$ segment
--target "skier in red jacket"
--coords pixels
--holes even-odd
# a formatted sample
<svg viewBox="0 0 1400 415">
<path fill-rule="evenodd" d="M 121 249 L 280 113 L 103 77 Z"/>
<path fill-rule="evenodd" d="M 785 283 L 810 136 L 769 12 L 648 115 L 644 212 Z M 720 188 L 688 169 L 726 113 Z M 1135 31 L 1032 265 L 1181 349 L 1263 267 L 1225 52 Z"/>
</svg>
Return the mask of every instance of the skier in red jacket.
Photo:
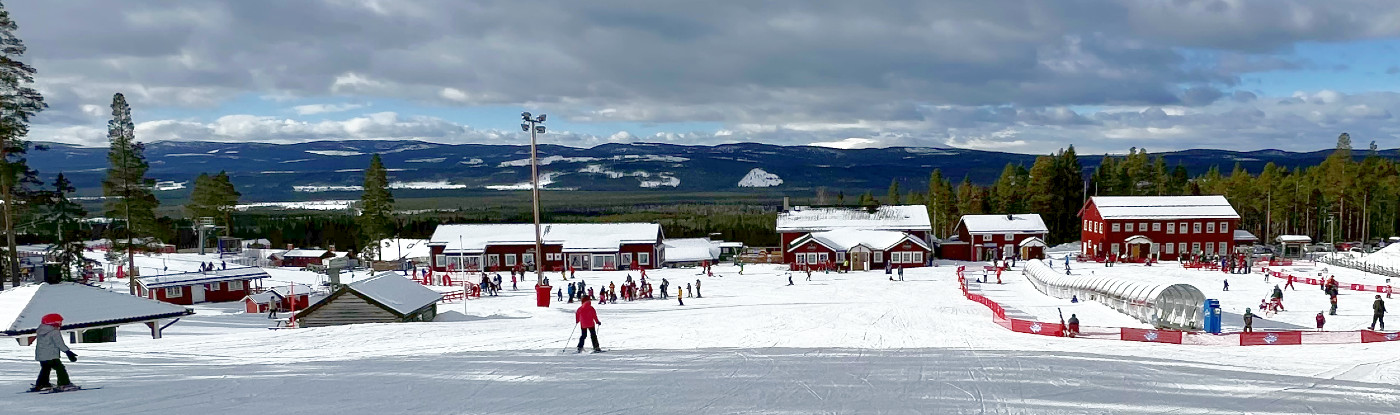
<svg viewBox="0 0 1400 415">
<path fill-rule="evenodd" d="M 590 296 L 584 296 L 581 300 L 582 305 L 575 311 L 576 323 L 580 325 L 581 331 L 581 336 L 577 348 L 578 353 L 582 352 L 585 340 L 591 337 L 592 341 L 593 353 L 602 352 L 596 333 L 596 326 L 601 324 L 597 317 L 596 309 L 591 305 Z"/>
</svg>

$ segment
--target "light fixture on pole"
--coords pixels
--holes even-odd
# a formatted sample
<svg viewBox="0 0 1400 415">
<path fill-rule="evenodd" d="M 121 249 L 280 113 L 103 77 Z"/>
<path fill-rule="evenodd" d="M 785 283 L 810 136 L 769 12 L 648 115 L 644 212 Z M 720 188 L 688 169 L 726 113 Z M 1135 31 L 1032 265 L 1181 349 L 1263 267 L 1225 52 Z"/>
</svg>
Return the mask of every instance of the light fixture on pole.
<svg viewBox="0 0 1400 415">
<path fill-rule="evenodd" d="M 537 148 L 537 135 L 545 133 L 547 128 L 543 125 L 546 119 L 546 114 L 541 114 L 534 118 L 530 112 L 522 112 L 522 130 L 530 133 L 530 145 L 532 204 L 535 239 L 535 269 L 537 276 L 537 297 L 541 297 L 538 291 L 544 290 L 543 300 L 537 298 L 537 306 L 547 306 L 549 287 L 544 285 L 543 269 L 545 264 L 542 260 L 544 253 L 542 245 L 539 182 Z"/>
</svg>

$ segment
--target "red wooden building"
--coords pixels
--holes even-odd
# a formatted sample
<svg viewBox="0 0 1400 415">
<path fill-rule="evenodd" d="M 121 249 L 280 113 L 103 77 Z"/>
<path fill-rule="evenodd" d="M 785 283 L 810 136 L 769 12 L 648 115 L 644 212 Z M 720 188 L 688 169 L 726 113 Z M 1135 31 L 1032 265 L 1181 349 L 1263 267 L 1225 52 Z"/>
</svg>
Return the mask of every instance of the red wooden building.
<svg viewBox="0 0 1400 415">
<path fill-rule="evenodd" d="M 571 266 L 576 270 L 654 269 L 659 267 L 664 258 L 663 235 L 659 224 L 637 223 L 598 223 L 594 224 L 542 224 L 540 229 L 544 253 L 543 264 L 546 270 L 557 271 Z M 434 271 L 504 271 L 512 269 L 531 269 L 536 262 L 534 224 L 454 224 L 438 226 L 428 243 L 432 254 L 431 266 Z"/>
<path fill-rule="evenodd" d="M 314 264 L 321 264 L 324 259 L 335 257 L 336 255 L 333 251 L 318 249 L 291 249 L 276 256 L 280 258 L 280 266 L 285 267 L 304 267 Z"/>
<path fill-rule="evenodd" d="M 892 258 L 885 253 L 889 249 L 899 249 L 903 252 L 924 251 L 920 256 L 925 260 L 930 258 L 928 237 L 931 232 L 931 224 L 926 207 L 919 205 L 883 206 L 874 209 L 858 208 L 808 207 L 798 206 L 778 215 L 776 225 L 783 248 L 784 263 L 793 264 L 806 264 L 810 254 L 815 254 L 818 263 L 842 263 L 848 259 L 847 255 L 862 255 L 851 262 L 854 269 L 857 265 L 879 268 Z M 903 248 L 904 244 L 895 242 L 905 240 L 905 235 L 910 240 L 918 240 L 908 248 Z M 821 248 L 826 248 L 829 261 L 821 261 Z M 837 231 L 841 232 L 824 234 L 825 238 L 817 238 L 817 234 Z M 911 261 L 903 264 L 910 266 L 916 266 Z M 812 239 L 826 239 L 825 243 Z M 847 252 L 840 252 L 843 246 Z M 921 264 L 926 261 L 916 261 Z"/>
<path fill-rule="evenodd" d="M 986 261 L 1009 258 L 1016 256 L 1025 259 L 1035 259 L 1042 258 L 1048 229 L 1039 214 L 1008 214 L 1004 215 L 963 215 L 954 229 L 955 238 L 944 241 L 941 246 L 943 258 L 968 261 Z"/>
<path fill-rule="evenodd" d="M 239 301 L 255 290 L 254 284 L 270 276 L 259 267 L 238 267 L 205 272 L 196 272 L 138 277 L 139 296 L 175 304 L 188 305 L 205 302 L 220 302 Z"/>
<path fill-rule="evenodd" d="M 832 231 L 812 232 L 797 238 L 789 245 L 784 254 L 793 258 L 792 266 L 798 268 L 810 265 L 819 267 L 844 264 L 848 259 L 852 270 L 864 270 L 879 269 L 886 266 L 907 268 L 922 267 L 932 256 L 932 248 L 927 242 L 909 233 L 897 231 L 859 230 L 842 229 Z"/>
<path fill-rule="evenodd" d="M 312 290 L 310 286 L 296 284 L 298 285 L 281 285 L 262 292 L 247 295 L 243 300 L 246 313 L 268 313 L 268 302 L 277 301 L 280 311 L 302 310 L 310 306 L 310 295 Z"/>
<path fill-rule="evenodd" d="M 1234 242 L 1234 232 L 1240 217 L 1223 195 L 1208 196 L 1092 196 L 1078 214 L 1082 220 L 1082 254 L 1094 258 L 1104 258 L 1111 255 L 1133 260 L 1156 258 L 1160 260 L 1177 260 L 1181 254 L 1229 254 Z"/>
</svg>

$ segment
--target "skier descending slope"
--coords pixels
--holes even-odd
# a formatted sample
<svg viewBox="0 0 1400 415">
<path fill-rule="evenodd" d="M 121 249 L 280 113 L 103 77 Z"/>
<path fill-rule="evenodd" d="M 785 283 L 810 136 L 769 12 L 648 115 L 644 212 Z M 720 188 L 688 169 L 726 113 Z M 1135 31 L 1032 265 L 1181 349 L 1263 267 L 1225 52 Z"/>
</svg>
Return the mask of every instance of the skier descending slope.
<svg viewBox="0 0 1400 415">
<path fill-rule="evenodd" d="M 77 362 L 77 355 L 70 350 L 63 341 L 60 329 L 63 319 L 60 314 L 47 314 L 41 319 L 42 324 L 36 329 L 35 348 L 35 360 L 40 362 L 41 367 L 39 375 L 31 392 L 52 389 L 59 391 L 77 390 L 79 388 L 71 383 L 65 367 L 61 362 L 59 353 L 63 351 L 71 362 Z M 50 382 L 49 374 L 51 370 L 57 371 L 58 384 L 55 388 Z"/>
<path fill-rule="evenodd" d="M 582 305 L 575 311 L 576 321 L 580 326 L 581 334 L 577 348 L 577 352 L 581 353 L 583 349 L 585 340 L 591 337 L 594 354 L 602 351 L 600 347 L 596 332 L 596 326 L 601 325 L 595 309 L 591 304 L 589 296 L 584 296 L 581 300 Z"/>
</svg>

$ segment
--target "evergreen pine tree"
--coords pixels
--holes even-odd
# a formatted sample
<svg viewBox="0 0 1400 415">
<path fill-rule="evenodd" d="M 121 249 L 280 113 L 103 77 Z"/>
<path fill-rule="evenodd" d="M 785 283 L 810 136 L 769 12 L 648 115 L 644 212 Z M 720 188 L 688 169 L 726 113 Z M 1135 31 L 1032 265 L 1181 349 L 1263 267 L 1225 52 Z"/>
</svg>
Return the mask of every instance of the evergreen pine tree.
<svg viewBox="0 0 1400 415">
<path fill-rule="evenodd" d="M 382 162 L 380 155 L 376 153 L 371 158 L 370 165 L 365 172 L 360 210 L 358 219 L 361 235 L 365 243 L 359 245 L 369 249 L 374 249 L 382 261 L 382 253 L 376 248 L 381 240 L 392 236 L 393 224 L 394 198 L 388 187 L 387 171 Z"/>
<path fill-rule="evenodd" d="M 62 279 L 68 281 L 74 281 L 73 273 L 83 266 L 83 254 L 85 247 L 80 227 L 87 212 L 80 205 L 71 201 L 67 196 L 76 190 L 61 172 L 56 177 L 53 190 L 47 193 L 46 225 L 53 226 L 51 239 L 55 241 L 51 253 L 60 267 Z"/>
<path fill-rule="evenodd" d="M 121 93 L 116 93 L 111 104 L 113 118 L 108 123 L 109 152 L 108 156 L 109 166 L 103 185 L 105 217 L 121 221 L 122 225 L 109 227 L 109 238 L 112 242 L 113 251 L 126 251 L 130 280 L 129 290 L 131 294 L 136 295 L 136 278 L 139 271 L 134 265 L 134 257 L 138 242 L 145 245 L 144 239 L 156 235 L 157 220 L 154 212 L 159 203 L 152 191 L 155 182 L 145 177 L 149 166 L 144 155 L 144 145 L 136 141 L 130 107 Z"/>
<path fill-rule="evenodd" d="M 35 69 L 20 60 L 27 49 L 16 35 L 17 25 L 0 3 L 0 90 L 4 91 L 0 96 L 0 132 L 0 218 L 3 222 L 5 256 L 0 261 L 0 290 L 4 290 L 6 278 L 14 286 L 18 286 L 20 279 L 16 235 L 16 225 L 25 205 L 24 201 L 33 197 L 35 186 L 39 185 L 36 172 L 27 165 L 26 153 L 31 149 L 31 143 L 25 139 L 30 118 L 47 107 L 40 92 L 33 87 Z"/>
<path fill-rule="evenodd" d="M 901 204 L 901 196 L 899 187 L 898 183 L 898 179 L 892 179 L 890 186 L 888 189 L 887 194 L 886 204 L 891 205 L 897 205 Z"/>
</svg>

